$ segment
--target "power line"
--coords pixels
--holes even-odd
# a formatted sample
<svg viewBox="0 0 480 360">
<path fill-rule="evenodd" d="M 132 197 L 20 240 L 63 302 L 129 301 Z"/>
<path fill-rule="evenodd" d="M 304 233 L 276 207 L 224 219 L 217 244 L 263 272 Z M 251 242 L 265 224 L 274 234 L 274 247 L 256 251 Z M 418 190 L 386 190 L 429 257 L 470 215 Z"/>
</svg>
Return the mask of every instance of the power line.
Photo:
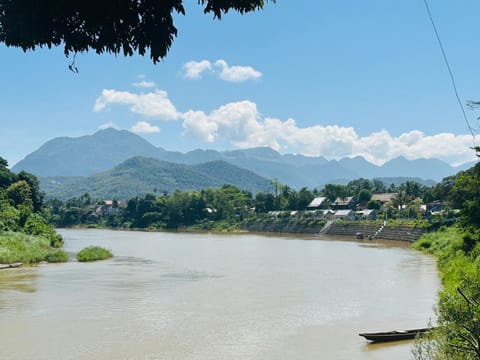
<svg viewBox="0 0 480 360">
<path fill-rule="evenodd" d="M 443 58 L 447 68 L 455 95 L 460 108 L 463 115 L 464 120 L 467 126 L 467 127 L 471 134 L 473 139 L 473 145 L 475 148 L 475 133 L 472 127 L 469 122 L 465 109 L 458 93 L 455 79 L 444 48 L 432 15 L 428 4 L 427 0 L 423 0 L 425 7 L 427 12 L 435 34 L 437 40 L 442 53 Z"/>
</svg>

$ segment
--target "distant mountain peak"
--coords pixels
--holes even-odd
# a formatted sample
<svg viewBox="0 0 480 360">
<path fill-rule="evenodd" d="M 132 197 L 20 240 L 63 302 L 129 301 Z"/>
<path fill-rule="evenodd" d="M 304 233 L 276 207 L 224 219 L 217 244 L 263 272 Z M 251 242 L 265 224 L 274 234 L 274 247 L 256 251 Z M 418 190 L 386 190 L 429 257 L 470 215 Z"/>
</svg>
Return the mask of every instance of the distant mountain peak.
<svg viewBox="0 0 480 360">
<path fill-rule="evenodd" d="M 11 168 L 16 172 L 25 170 L 39 176 L 84 176 L 107 170 L 127 159 L 137 155 L 152 157 L 159 157 L 163 151 L 156 147 L 140 136 L 125 130 L 119 130 L 108 128 L 92 134 L 74 138 L 63 137 L 51 139 Z"/>
</svg>

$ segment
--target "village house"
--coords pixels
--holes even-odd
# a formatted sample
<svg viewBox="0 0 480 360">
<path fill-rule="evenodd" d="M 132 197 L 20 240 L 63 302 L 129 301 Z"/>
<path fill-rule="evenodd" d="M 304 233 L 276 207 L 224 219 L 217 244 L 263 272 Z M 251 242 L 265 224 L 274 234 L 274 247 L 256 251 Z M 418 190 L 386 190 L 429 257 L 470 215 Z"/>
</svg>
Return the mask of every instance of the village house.
<svg viewBox="0 0 480 360">
<path fill-rule="evenodd" d="M 342 209 L 340 210 L 336 210 L 333 216 L 333 219 L 336 220 L 350 220 L 348 221 L 356 220 L 356 215 L 354 211 L 350 209 Z"/>
<path fill-rule="evenodd" d="M 440 201 L 439 200 L 426 204 L 426 209 L 424 210 L 428 212 L 431 214 L 440 214 L 444 209 L 444 204 Z"/>
<path fill-rule="evenodd" d="M 126 207 L 126 203 L 125 202 L 121 202 L 114 200 L 104 200 L 101 204 L 96 207 L 95 212 L 96 214 L 105 216 L 113 214 L 117 214 L 121 212 L 121 210 L 125 208 Z"/>
<path fill-rule="evenodd" d="M 305 213 L 310 215 L 314 220 L 328 220 L 333 218 L 333 216 L 335 213 L 333 210 L 329 209 L 321 209 L 319 210 L 307 210 Z"/>
<path fill-rule="evenodd" d="M 363 209 L 365 210 L 357 211 L 356 214 L 358 219 L 365 220 L 376 220 L 377 215 L 377 211 L 374 209 Z"/>
<path fill-rule="evenodd" d="M 355 209 L 356 204 L 353 195 L 348 197 L 341 198 L 339 197 L 332 203 L 331 208 L 335 210 L 346 210 L 350 209 L 351 210 Z"/>
<path fill-rule="evenodd" d="M 326 197 L 315 197 L 307 207 L 307 210 L 316 210 L 325 209 L 325 203 Z"/>
</svg>

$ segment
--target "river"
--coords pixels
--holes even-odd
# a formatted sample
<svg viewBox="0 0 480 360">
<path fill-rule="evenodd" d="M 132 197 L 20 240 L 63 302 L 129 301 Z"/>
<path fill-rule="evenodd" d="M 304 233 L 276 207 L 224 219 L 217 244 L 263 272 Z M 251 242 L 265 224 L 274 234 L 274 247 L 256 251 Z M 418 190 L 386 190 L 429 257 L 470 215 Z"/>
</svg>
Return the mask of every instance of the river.
<svg viewBox="0 0 480 360">
<path fill-rule="evenodd" d="M 98 230 L 62 230 L 66 251 L 72 256 L 69 263 L 0 270 L 0 359 L 76 359 L 249 360 L 370 359 L 409 360 L 412 341 L 383 345 L 371 345 L 358 336 L 359 332 L 425 327 L 434 314 L 433 309 L 440 286 L 434 259 L 409 248 L 407 244 L 394 242 L 344 241 L 302 236 L 270 236 L 250 234 L 230 234 L 222 235 L 161 232 L 157 233 Z M 100 245 L 112 250 L 115 259 L 92 263 L 77 263 L 73 255 L 87 245 Z"/>
</svg>

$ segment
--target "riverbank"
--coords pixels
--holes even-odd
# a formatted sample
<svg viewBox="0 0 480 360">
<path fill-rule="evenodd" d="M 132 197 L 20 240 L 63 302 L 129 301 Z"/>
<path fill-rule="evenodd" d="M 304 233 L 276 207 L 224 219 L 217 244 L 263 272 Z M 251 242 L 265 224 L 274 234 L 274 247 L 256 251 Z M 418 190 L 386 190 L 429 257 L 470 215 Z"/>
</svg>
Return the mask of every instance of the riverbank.
<svg viewBox="0 0 480 360">
<path fill-rule="evenodd" d="M 190 226 L 186 226 L 175 229 L 158 228 L 154 227 L 142 228 L 115 228 L 95 225 L 77 226 L 71 228 L 82 228 L 152 232 L 161 231 L 198 232 L 229 233 L 261 233 L 296 234 L 302 234 L 317 235 L 321 234 L 333 236 L 348 237 L 357 238 L 360 233 L 362 237 L 373 239 L 414 242 L 421 238 L 428 230 L 428 223 L 404 222 L 393 221 L 386 225 L 382 222 L 378 221 L 338 221 L 327 225 L 327 221 L 319 220 L 301 221 L 289 218 L 282 218 L 262 217 L 249 219 L 236 223 L 232 223 L 225 221 L 208 221 Z"/>
<path fill-rule="evenodd" d="M 291 233 L 316 234 L 322 234 L 335 236 L 362 237 L 374 239 L 406 241 L 413 242 L 421 238 L 427 231 L 429 227 L 422 223 L 420 224 L 409 222 L 402 223 L 396 222 L 385 225 L 383 222 L 375 221 L 337 221 L 329 224 L 325 221 L 317 221 L 313 220 L 309 222 L 292 221 L 290 218 L 263 218 L 247 220 L 240 224 L 240 228 L 244 230 L 256 232 Z"/>
<path fill-rule="evenodd" d="M 480 338 L 480 325 L 479 321 L 480 309 L 480 289 L 478 285 L 480 277 L 480 246 L 478 230 L 455 227 L 441 229 L 434 233 L 427 234 L 414 244 L 413 248 L 435 255 L 442 285 L 442 289 L 439 293 L 439 298 L 437 311 L 438 319 L 438 327 L 425 342 L 421 342 L 417 346 L 415 359 L 425 359 L 426 353 L 431 358 L 437 358 L 460 359 L 480 359 L 477 345 L 473 346 L 473 341 L 478 344 L 475 339 Z"/>
<path fill-rule="evenodd" d="M 68 261 L 68 255 L 61 249 L 51 247 L 51 240 L 41 236 L 35 236 L 17 232 L 0 232 L 0 264 L 10 264 L 20 262 L 26 264 L 33 264 L 43 262 L 48 262 L 52 263 Z"/>
</svg>

